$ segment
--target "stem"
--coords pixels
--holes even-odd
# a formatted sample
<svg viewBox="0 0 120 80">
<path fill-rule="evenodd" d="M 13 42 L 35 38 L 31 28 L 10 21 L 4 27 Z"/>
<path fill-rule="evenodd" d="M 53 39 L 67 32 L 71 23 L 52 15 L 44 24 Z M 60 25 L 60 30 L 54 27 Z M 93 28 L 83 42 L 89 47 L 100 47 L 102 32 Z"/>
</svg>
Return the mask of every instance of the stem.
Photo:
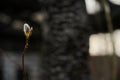
<svg viewBox="0 0 120 80">
<path fill-rule="evenodd" d="M 109 5 L 106 0 L 102 0 L 102 3 L 104 8 L 105 14 L 107 25 L 108 31 L 110 32 L 111 42 L 113 46 L 113 50 L 112 63 L 112 80 L 117 80 L 116 73 L 117 75 L 117 70 L 116 72 L 117 66 L 117 58 L 115 52 L 115 45 L 113 37 L 113 28 L 112 21 L 110 13 L 110 9 Z"/>
<path fill-rule="evenodd" d="M 23 76 L 23 80 L 25 80 L 25 73 L 24 62 L 24 52 L 22 55 L 22 64 Z"/>
<path fill-rule="evenodd" d="M 25 65 L 24 61 L 25 53 L 28 47 L 28 39 L 26 37 L 26 42 L 22 55 L 22 64 L 23 76 L 23 80 L 27 79 L 26 78 L 25 66 L 24 63 Z"/>
</svg>

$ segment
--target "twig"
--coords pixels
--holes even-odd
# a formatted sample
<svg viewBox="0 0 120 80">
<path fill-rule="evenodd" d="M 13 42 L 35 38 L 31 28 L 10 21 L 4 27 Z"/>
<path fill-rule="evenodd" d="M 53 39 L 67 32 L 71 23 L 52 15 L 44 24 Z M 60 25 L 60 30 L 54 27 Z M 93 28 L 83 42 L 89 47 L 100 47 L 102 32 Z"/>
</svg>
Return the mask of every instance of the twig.
<svg viewBox="0 0 120 80">
<path fill-rule="evenodd" d="M 21 57 L 22 57 L 22 63 L 23 75 L 23 80 L 27 79 L 26 78 L 26 75 L 24 63 L 24 59 L 25 53 L 28 47 L 28 42 L 29 38 L 32 34 L 33 28 L 31 27 L 30 29 L 30 27 L 26 22 L 23 27 L 24 27 L 23 30 L 25 34 L 26 39 L 26 43 Z"/>
<path fill-rule="evenodd" d="M 24 60 L 25 52 L 27 51 L 28 45 L 28 39 L 26 39 L 26 43 L 22 54 L 22 64 L 23 76 L 23 80 L 25 80 L 26 76 L 25 65 L 24 64 Z"/>
<path fill-rule="evenodd" d="M 106 0 L 102 0 L 102 3 L 104 8 L 105 14 L 107 25 L 108 31 L 110 32 L 111 42 L 113 46 L 113 50 L 112 63 L 112 80 L 116 80 L 117 78 L 116 79 L 117 70 L 116 72 L 117 64 L 117 58 L 115 52 L 115 45 L 113 37 L 113 28 L 112 21 L 110 13 L 110 9 L 109 5 Z"/>
</svg>

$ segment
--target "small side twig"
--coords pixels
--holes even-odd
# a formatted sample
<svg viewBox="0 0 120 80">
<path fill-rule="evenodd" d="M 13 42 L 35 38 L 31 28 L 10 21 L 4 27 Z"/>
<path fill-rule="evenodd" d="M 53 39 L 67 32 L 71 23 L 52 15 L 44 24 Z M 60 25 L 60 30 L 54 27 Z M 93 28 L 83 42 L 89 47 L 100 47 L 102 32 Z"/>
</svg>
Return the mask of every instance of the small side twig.
<svg viewBox="0 0 120 80">
<path fill-rule="evenodd" d="M 13 63 L 17 66 L 21 67 L 20 66 L 20 64 L 14 60 L 12 59 L 11 59 L 10 55 L 6 53 L 6 51 L 1 48 L 0 47 L 0 52 L 6 57 Z"/>
</svg>

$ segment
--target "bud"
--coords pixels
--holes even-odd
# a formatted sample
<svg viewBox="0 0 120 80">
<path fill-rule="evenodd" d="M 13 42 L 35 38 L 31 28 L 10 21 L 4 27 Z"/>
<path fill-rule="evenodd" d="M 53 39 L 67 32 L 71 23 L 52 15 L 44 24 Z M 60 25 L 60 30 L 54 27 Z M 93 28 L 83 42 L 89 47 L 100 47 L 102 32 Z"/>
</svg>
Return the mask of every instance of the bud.
<svg viewBox="0 0 120 80">
<path fill-rule="evenodd" d="M 23 30 L 27 39 L 32 35 L 33 28 L 31 27 L 30 29 L 30 26 L 26 23 L 25 22 Z"/>
</svg>

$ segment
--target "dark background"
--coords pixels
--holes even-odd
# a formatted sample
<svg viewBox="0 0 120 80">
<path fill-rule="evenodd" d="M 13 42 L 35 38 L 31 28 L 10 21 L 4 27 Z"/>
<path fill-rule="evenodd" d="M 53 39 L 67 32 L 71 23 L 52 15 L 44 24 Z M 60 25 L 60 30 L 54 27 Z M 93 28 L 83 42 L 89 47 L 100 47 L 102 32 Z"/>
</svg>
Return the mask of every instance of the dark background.
<svg viewBox="0 0 120 80">
<path fill-rule="evenodd" d="M 15 52 L 19 53 L 23 50 L 25 42 L 25 38 L 24 33 L 22 28 L 24 23 L 27 23 L 34 28 L 33 33 L 29 41 L 29 47 L 28 52 L 37 52 L 39 53 L 42 64 L 40 65 L 42 68 L 42 75 L 41 79 L 44 80 L 89 80 L 89 64 L 88 66 L 89 58 L 88 47 L 89 47 L 88 43 L 90 34 L 94 33 L 103 32 L 108 32 L 106 25 L 106 23 L 103 9 L 98 13 L 91 15 L 87 14 L 84 0 L 1 0 L 0 3 L 0 48 L 6 51 Z M 118 29 L 120 25 L 120 6 L 115 5 L 109 2 L 111 10 L 111 15 L 113 23 L 114 29 Z M 37 12 L 40 12 L 44 14 L 44 19 L 42 22 L 38 22 L 33 19 L 33 14 Z M 17 26 L 21 26 L 22 27 L 17 27 Z"/>
</svg>

